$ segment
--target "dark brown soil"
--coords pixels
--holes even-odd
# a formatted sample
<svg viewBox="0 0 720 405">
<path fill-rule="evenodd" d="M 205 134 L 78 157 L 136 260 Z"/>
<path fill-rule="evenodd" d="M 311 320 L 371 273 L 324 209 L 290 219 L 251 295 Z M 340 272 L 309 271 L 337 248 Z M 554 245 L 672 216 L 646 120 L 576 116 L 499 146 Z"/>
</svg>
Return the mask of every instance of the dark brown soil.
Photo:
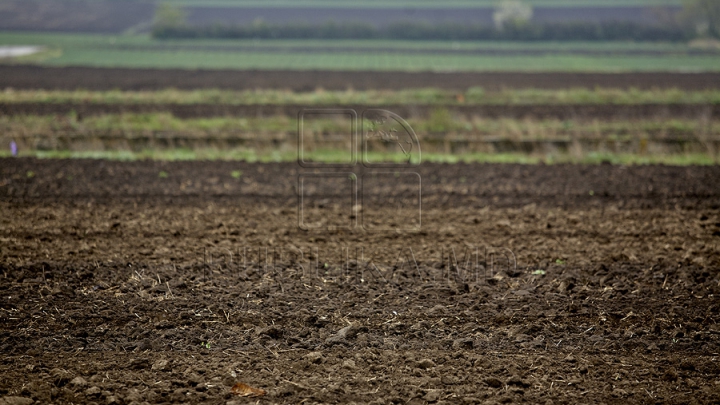
<svg viewBox="0 0 720 405">
<path fill-rule="evenodd" d="M 415 231 L 364 229 L 302 230 L 298 225 L 297 175 L 315 171 L 292 164 L 250 164 L 238 162 L 121 162 L 82 160 L 1 159 L 0 168 L 0 402 L 24 403 L 7 397 L 25 397 L 41 403 L 133 403 L 204 402 L 317 403 L 711 403 L 720 401 L 720 331 L 718 314 L 720 287 L 720 167 L 614 166 L 431 165 L 390 169 L 374 178 L 369 169 L 353 168 L 365 194 L 355 207 L 341 188 L 352 178 L 342 169 L 321 168 L 316 173 L 343 172 L 307 188 L 302 208 L 326 223 L 402 226 L 403 214 L 412 213 L 412 170 L 422 176 L 422 227 Z M 229 390 L 238 380 L 267 391 L 265 398 L 237 398 Z"/>
<path fill-rule="evenodd" d="M 477 85 L 488 90 L 508 88 L 531 88 L 556 89 L 580 87 L 585 88 L 605 87 L 610 88 L 677 88 L 691 90 L 720 89 L 720 73 L 569 73 L 565 72 L 549 73 L 509 73 L 505 72 L 461 73 L 354 71 L 317 71 L 227 70 L 131 69 L 76 67 L 48 67 L 13 65 L 0 66 L 0 89 L 9 87 L 21 89 L 153 90 L 171 87 L 182 89 L 215 88 L 228 89 L 243 89 L 270 88 L 309 91 L 320 87 L 331 90 L 359 89 L 401 89 L 430 87 L 463 90 Z"/>
<path fill-rule="evenodd" d="M 405 118 L 428 117 L 436 109 L 446 109 L 457 115 L 497 118 L 581 119 L 656 119 L 661 120 L 670 118 L 701 119 L 720 115 L 720 105 L 700 104 L 653 104 L 631 105 L 584 105 L 580 104 L 534 105 L 406 105 L 383 105 L 379 106 Z M 168 112 L 179 118 L 190 118 L 224 116 L 245 117 L 287 116 L 296 118 L 299 112 L 306 108 L 315 107 L 311 105 L 278 104 L 266 105 L 189 104 L 108 104 L 84 103 L 0 103 L 0 115 L 42 115 L 78 113 L 82 116 L 109 114 Z M 378 108 L 378 105 L 343 105 L 342 108 L 352 108 L 360 113 L 367 109 Z M 325 105 L 321 108 L 337 107 Z"/>
</svg>

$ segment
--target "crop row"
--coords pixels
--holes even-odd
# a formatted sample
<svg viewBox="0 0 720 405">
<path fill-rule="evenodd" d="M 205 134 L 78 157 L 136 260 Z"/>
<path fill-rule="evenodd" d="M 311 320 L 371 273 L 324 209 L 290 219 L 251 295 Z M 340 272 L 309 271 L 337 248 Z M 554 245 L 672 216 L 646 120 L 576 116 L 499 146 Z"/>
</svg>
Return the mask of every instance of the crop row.
<svg viewBox="0 0 720 405">
<path fill-rule="evenodd" d="M 78 137 L 111 134 L 128 137 L 147 136 L 171 137 L 175 135 L 184 137 L 259 138 L 271 137 L 292 138 L 298 134 L 298 123 L 296 118 L 284 116 L 274 116 L 259 118 L 222 117 L 181 119 L 166 113 L 147 114 L 111 114 L 85 117 L 81 119 L 76 115 L 22 116 L 0 116 L 0 132 L 3 138 L 49 136 L 59 135 Z M 418 136 L 428 138 L 481 138 L 526 139 L 585 138 L 618 139 L 622 138 L 687 139 L 720 137 L 720 120 L 669 119 L 665 120 L 602 120 L 596 119 L 582 120 L 485 118 L 457 116 L 444 109 L 437 109 L 427 118 L 409 118 L 408 122 Z M 344 134 L 349 132 L 348 121 L 343 119 L 308 119 L 303 122 L 303 135 L 318 138 L 330 134 Z M 371 125 L 365 122 L 365 129 Z"/>
<path fill-rule="evenodd" d="M 720 90 L 689 91 L 677 89 L 655 89 L 651 90 L 599 88 L 593 89 L 576 88 L 559 90 L 527 89 L 512 89 L 489 92 L 480 87 L 472 87 L 462 92 L 431 88 L 402 90 L 330 91 L 319 89 L 308 92 L 296 92 L 285 90 L 262 89 L 242 91 L 233 91 L 213 89 L 203 90 L 184 90 L 168 89 L 156 91 L 106 91 L 20 90 L 6 89 L 0 92 L 0 103 L 65 103 L 116 104 L 218 104 L 241 105 L 267 104 L 326 105 L 390 105 L 394 104 L 429 105 L 512 105 L 575 104 L 620 105 L 645 104 L 720 104 Z"/>
</svg>

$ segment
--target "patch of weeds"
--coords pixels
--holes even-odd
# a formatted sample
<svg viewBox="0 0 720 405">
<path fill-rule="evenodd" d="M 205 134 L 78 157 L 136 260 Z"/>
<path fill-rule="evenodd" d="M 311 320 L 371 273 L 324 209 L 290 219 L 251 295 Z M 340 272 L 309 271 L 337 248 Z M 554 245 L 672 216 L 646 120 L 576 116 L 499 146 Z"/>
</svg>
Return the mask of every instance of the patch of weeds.
<svg viewBox="0 0 720 405">
<path fill-rule="evenodd" d="M 431 133 L 444 133 L 452 130 L 454 126 L 453 119 L 450 113 L 447 109 L 443 108 L 438 108 L 433 110 L 429 118 L 426 123 L 427 130 Z"/>
<path fill-rule="evenodd" d="M 26 173 L 26 177 L 28 178 L 32 178 L 36 175 L 34 171 L 27 171 Z"/>
<path fill-rule="evenodd" d="M 166 178 L 168 177 L 168 173 L 165 171 L 160 171 L 158 175 L 161 178 Z"/>
<path fill-rule="evenodd" d="M 468 102 L 482 102 L 485 95 L 485 90 L 481 87 L 472 87 L 467 90 L 465 94 Z"/>
<path fill-rule="evenodd" d="M 240 170 L 235 170 L 231 172 L 231 177 L 235 179 L 239 179 L 242 175 L 244 173 Z"/>
</svg>

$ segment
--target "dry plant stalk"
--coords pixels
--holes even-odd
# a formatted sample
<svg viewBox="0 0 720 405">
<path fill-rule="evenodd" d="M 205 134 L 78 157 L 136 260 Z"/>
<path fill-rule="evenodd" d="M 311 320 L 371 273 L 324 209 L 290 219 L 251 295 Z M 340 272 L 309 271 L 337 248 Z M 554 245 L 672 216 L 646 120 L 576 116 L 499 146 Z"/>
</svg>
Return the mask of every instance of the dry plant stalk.
<svg viewBox="0 0 720 405">
<path fill-rule="evenodd" d="M 235 395 L 246 397 L 258 397 L 266 395 L 266 391 L 262 389 L 252 387 L 242 382 L 238 382 L 231 388 L 231 392 Z"/>
</svg>

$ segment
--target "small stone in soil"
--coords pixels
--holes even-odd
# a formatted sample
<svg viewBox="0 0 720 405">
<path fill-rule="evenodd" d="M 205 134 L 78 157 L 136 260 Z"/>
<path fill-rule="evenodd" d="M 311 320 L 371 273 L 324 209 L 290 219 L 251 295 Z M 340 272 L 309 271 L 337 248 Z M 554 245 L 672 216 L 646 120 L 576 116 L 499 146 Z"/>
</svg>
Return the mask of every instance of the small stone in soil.
<svg viewBox="0 0 720 405">
<path fill-rule="evenodd" d="M 493 377 L 488 377 L 490 378 L 486 378 L 484 381 L 487 385 L 493 388 L 499 388 L 502 386 L 502 382 L 497 378 Z"/>
<path fill-rule="evenodd" d="M 33 403 L 34 402 L 32 399 L 23 397 L 13 396 L 8 396 L 0 398 L 0 405 L 29 405 Z"/>
<path fill-rule="evenodd" d="M 429 369 L 435 367 L 435 363 L 432 360 L 428 359 L 423 359 L 419 361 L 418 360 L 417 366 L 420 368 L 425 369 Z"/>
<path fill-rule="evenodd" d="M 99 387 L 95 386 L 89 388 L 84 392 L 86 396 L 93 397 L 98 396 L 101 394 L 101 390 Z"/>
<path fill-rule="evenodd" d="M 163 371 L 167 369 L 168 367 L 169 362 L 167 360 L 163 359 L 159 359 L 152 364 L 151 369 L 151 370 L 156 371 Z"/>
<path fill-rule="evenodd" d="M 460 339 L 456 339 L 453 343 L 453 348 L 458 349 L 472 349 L 474 345 L 474 341 L 470 338 L 462 338 Z"/>
<path fill-rule="evenodd" d="M 321 352 L 312 352 L 306 355 L 305 354 L 305 358 L 311 362 L 311 363 L 318 364 L 322 362 L 323 360 L 323 356 Z"/>
</svg>

